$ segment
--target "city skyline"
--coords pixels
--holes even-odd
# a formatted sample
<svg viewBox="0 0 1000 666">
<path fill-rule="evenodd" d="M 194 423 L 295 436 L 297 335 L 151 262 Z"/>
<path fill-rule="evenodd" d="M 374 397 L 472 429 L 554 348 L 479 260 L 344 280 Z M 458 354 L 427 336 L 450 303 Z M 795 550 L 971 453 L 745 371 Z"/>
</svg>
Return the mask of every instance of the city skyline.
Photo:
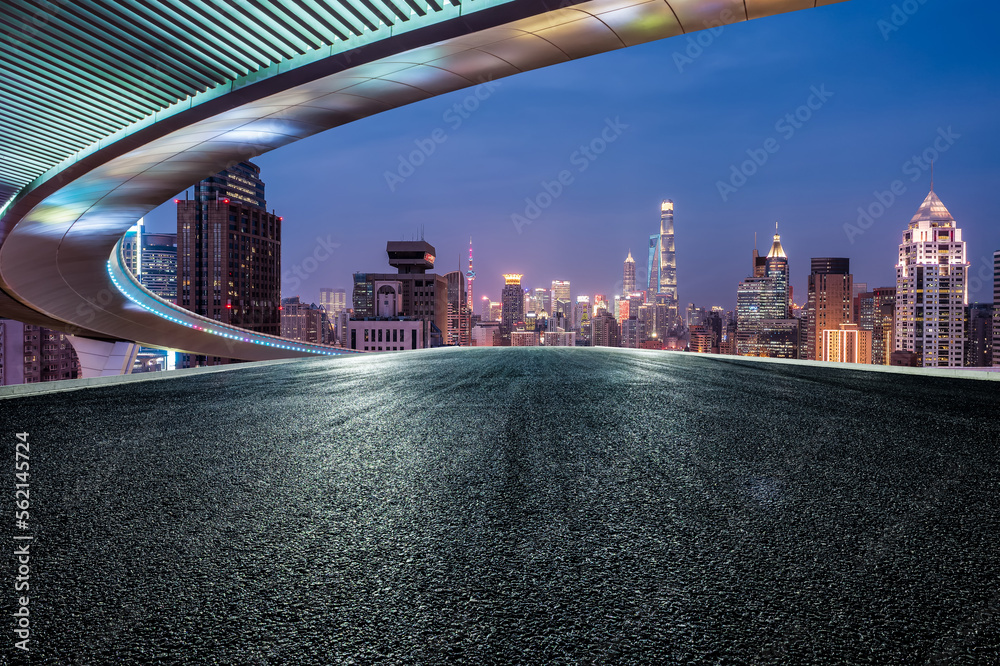
<svg viewBox="0 0 1000 666">
<path fill-rule="evenodd" d="M 878 23 L 891 15 L 893 3 L 853 2 L 724 28 L 687 64 L 690 41 L 685 36 L 503 79 L 457 129 L 443 119 L 444 113 L 473 93 L 468 90 L 400 109 L 256 158 L 269 184 L 269 202 L 286 217 L 284 268 L 298 266 L 328 234 L 338 248 L 330 260 L 287 295 L 314 301 L 321 287 L 350 288 L 350 274 L 379 263 L 383 239 L 424 235 L 438 247 L 442 269 L 467 265 L 468 236 L 476 237 L 476 292 L 497 300 L 502 283 L 487 276 L 521 271 L 529 287 L 569 278 L 576 293 L 613 293 L 626 252 L 639 253 L 655 227 L 655 204 L 668 197 L 676 202 L 679 303 L 735 305 L 732 287 L 742 276 L 720 269 L 740 265 L 755 231 L 765 238 L 777 219 L 790 257 L 850 256 L 858 278 L 874 285 L 892 285 L 895 238 L 929 189 L 930 173 L 923 152 L 937 153 L 935 188 L 964 226 L 970 250 L 970 281 L 990 264 L 1000 236 L 989 219 L 991 182 L 1000 175 L 992 157 L 1000 146 L 990 118 L 999 101 L 990 83 L 999 79 L 994 41 L 978 37 L 988 23 L 961 26 L 946 7 L 924 4 L 903 26 L 884 34 Z M 510 218 L 567 164 L 576 147 L 596 136 L 614 118 L 629 126 L 540 216 L 517 232 Z M 421 139 L 440 126 L 448 137 L 414 174 L 390 192 L 384 177 Z M 716 184 L 733 180 L 731 168 L 757 155 L 770 137 L 781 145 L 725 202 Z M 812 87 L 832 94 L 800 129 L 778 120 L 811 102 L 821 104 Z M 950 45 L 948 53 L 925 50 L 942 29 L 969 37 Z M 785 45 L 762 53 L 754 46 L 779 33 Z M 158 209 L 146 219 L 151 230 L 170 229 Z M 805 292 L 805 270 L 794 270 L 792 282 L 797 297 Z M 930 84 L 936 93 L 915 106 L 905 102 Z M 858 207 L 878 213 L 866 229 L 858 226 Z M 985 282 L 970 300 L 990 300 Z M 897 196 L 889 186 L 898 179 L 906 190 Z"/>
</svg>

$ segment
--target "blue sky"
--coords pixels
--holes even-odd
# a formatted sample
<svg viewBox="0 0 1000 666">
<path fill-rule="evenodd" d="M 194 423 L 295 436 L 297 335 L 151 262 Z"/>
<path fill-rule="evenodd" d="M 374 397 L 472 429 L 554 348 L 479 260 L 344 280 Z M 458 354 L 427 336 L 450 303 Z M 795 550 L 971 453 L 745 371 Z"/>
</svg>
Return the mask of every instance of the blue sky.
<svg viewBox="0 0 1000 666">
<path fill-rule="evenodd" d="M 754 231 L 765 251 L 777 220 L 790 261 L 796 303 L 804 301 L 810 256 L 849 256 L 856 281 L 892 286 L 899 235 L 929 190 L 930 174 L 911 159 L 929 149 L 938 152 L 934 188 L 960 224 L 968 245 L 973 300 L 991 300 L 991 272 L 985 268 L 1000 242 L 994 211 L 1000 210 L 1000 42 L 996 38 L 1000 6 L 971 0 L 852 0 L 846 3 L 728 26 L 703 36 L 700 54 L 687 35 L 501 79 L 493 90 L 460 91 L 352 123 L 259 157 L 269 205 L 284 217 L 283 270 L 308 267 L 319 237 L 339 247 L 305 279 L 285 279 L 284 292 L 314 302 L 321 287 L 350 287 L 354 271 L 386 271 L 385 240 L 411 238 L 423 227 L 425 239 L 437 247 L 438 273 L 464 265 L 470 235 L 475 245 L 476 293 L 498 299 L 504 272 L 524 273 L 524 287 L 549 286 L 553 279 L 570 279 L 574 294 L 615 293 L 620 287 L 622 263 L 630 248 L 644 274 L 646 238 L 658 229 L 660 200 L 674 200 L 680 302 L 733 307 L 737 282 L 749 273 Z M 511 220 L 566 170 L 572 179 L 531 224 L 518 226 Z M 389 185 L 385 173 L 398 172 L 400 159 L 430 141 L 446 137 L 412 174 Z M 865 230 L 857 225 L 859 206 L 879 213 L 879 195 L 898 179 L 904 191 Z M 175 229 L 174 205 L 168 203 L 146 217 L 150 229 Z M 590 159 L 578 150 L 598 138 L 608 125 L 606 150 Z M 747 181 L 731 180 L 732 170 L 757 156 Z M 457 123 L 454 104 L 477 106 Z M 895 6 L 898 29 L 887 31 Z M 796 112 L 805 122 L 781 120 Z"/>
</svg>

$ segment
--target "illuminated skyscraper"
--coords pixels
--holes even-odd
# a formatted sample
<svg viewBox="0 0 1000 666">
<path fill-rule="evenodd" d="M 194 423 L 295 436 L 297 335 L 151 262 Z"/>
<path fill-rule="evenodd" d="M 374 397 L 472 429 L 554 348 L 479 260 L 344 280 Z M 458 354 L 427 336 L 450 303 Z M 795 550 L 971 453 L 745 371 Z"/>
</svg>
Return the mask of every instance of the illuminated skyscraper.
<svg viewBox="0 0 1000 666">
<path fill-rule="evenodd" d="M 659 243 L 659 281 L 656 299 L 657 304 L 665 307 L 663 322 L 657 321 L 658 328 L 672 329 L 679 323 L 674 230 L 674 203 L 668 199 L 661 202 L 661 213 Z"/>
<path fill-rule="evenodd" d="M 550 314 L 558 321 L 562 318 L 563 323 L 557 325 L 569 328 L 573 319 L 572 306 L 570 299 L 570 281 L 566 280 L 554 280 L 551 284 L 551 297 Z"/>
<path fill-rule="evenodd" d="M 764 275 L 774 281 L 774 289 L 773 293 L 778 301 L 771 303 L 767 303 L 766 307 L 773 313 L 775 319 L 785 319 L 790 317 L 791 307 L 789 288 L 790 282 L 789 263 L 780 241 L 776 223 L 772 246 L 766 257 Z"/>
<path fill-rule="evenodd" d="M 659 288 L 660 274 L 660 234 L 654 234 L 649 237 L 647 268 L 647 281 L 646 288 L 650 301 L 653 301 Z"/>
<path fill-rule="evenodd" d="M 792 336 L 798 334 L 794 323 L 788 319 L 790 310 L 788 259 L 782 247 L 779 234 L 775 232 L 772 246 L 766 257 L 760 257 L 755 246 L 753 253 L 753 274 L 739 283 L 737 295 L 737 327 L 736 346 L 737 354 L 741 355 L 792 358 L 797 356 L 788 350 L 793 347 Z"/>
<path fill-rule="evenodd" d="M 636 284 L 635 263 L 630 251 L 624 263 L 623 284 L 622 294 L 627 296 L 636 291 Z"/>
<path fill-rule="evenodd" d="M 1000 366 L 1000 250 L 994 253 L 994 281 L 993 286 L 994 290 L 993 333 L 993 343 L 992 347 L 993 361 L 992 366 Z"/>
<path fill-rule="evenodd" d="M 807 329 L 807 360 L 822 360 L 822 330 L 839 330 L 839 324 L 850 323 L 853 311 L 853 277 L 850 273 L 849 258 L 812 258 L 811 263 L 811 273 L 808 278 Z"/>
<path fill-rule="evenodd" d="M 276 336 L 281 334 L 280 300 L 281 286 L 280 254 L 282 218 L 266 211 L 263 182 L 259 179 L 259 168 L 251 162 L 242 162 L 200 182 L 194 188 L 194 200 L 177 200 L 177 305 L 222 323 Z M 224 363 L 225 359 L 182 355 L 178 362 L 180 367 Z"/>
<path fill-rule="evenodd" d="M 521 284 L 522 274 L 504 274 L 505 285 L 502 291 L 501 300 L 501 334 L 508 346 L 510 339 L 510 333 L 518 323 L 524 321 L 524 296 Z"/>
<path fill-rule="evenodd" d="M 896 350 L 913 354 L 918 367 L 961 367 L 964 363 L 964 322 L 967 299 L 967 276 L 969 264 L 966 257 L 966 245 L 954 219 L 933 190 L 933 187 L 903 233 L 896 270 L 897 280 L 896 305 Z"/>
</svg>

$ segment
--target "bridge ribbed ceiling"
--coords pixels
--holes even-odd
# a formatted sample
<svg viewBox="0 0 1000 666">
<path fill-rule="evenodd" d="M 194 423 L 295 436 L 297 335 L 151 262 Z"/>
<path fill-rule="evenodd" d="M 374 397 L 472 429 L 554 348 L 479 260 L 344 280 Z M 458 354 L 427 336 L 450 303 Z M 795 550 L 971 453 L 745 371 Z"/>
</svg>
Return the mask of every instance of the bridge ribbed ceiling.
<svg viewBox="0 0 1000 666">
<path fill-rule="evenodd" d="M 72 1 L 21 0 L 0 2 L 0 205 L 47 170 L 107 136 L 186 98 L 286 61 L 309 54 L 322 55 L 374 39 L 497 4 L 505 0 L 158 0 L 76 0 Z"/>
</svg>

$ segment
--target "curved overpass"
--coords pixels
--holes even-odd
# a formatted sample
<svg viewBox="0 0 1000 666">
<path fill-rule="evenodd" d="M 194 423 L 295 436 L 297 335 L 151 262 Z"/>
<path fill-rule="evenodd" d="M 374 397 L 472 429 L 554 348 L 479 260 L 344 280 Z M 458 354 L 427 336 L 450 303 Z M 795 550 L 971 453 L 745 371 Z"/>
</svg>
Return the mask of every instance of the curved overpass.
<svg viewBox="0 0 1000 666">
<path fill-rule="evenodd" d="M 839 2 L 844 0 L 544 0 L 373 0 L 228 3 L 201 3 L 219 10 L 219 17 L 204 17 L 190 0 L 167 0 L 152 6 L 139 0 L 109 5 L 99 0 L 60 3 L 51 16 L 27 15 L 21 9 L 3 9 L 0 25 L 21 31 L 0 50 L 0 59 L 11 81 L 13 102 L 0 111 L 4 162 L 0 167 L 0 196 L 6 196 L 0 220 L 0 314 L 90 338 L 130 341 L 202 354 L 258 360 L 334 352 L 329 347 L 296 344 L 219 325 L 156 298 L 128 279 L 117 264 L 116 244 L 136 219 L 203 177 L 291 142 L 376 113 L 491 80 L 566 61 L 719 25 Z M 53 101 L 38 92 L 60 85 L 66 97 Z M 52 37 L 64 34 L 79 43 L 68 49 Z M 146 71 L 145 80 L 133 80 L 128 68 Z M 169 17 L 185 19 L 170 26 Z"/>
</svg>

